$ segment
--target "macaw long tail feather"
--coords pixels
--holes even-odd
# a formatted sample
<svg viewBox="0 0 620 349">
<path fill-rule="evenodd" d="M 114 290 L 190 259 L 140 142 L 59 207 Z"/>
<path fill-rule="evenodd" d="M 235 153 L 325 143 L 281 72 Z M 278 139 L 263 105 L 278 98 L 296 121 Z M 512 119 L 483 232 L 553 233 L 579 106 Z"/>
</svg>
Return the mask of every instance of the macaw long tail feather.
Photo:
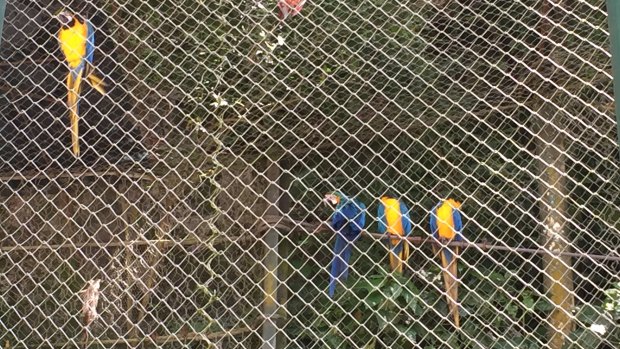
<svg viewBox="0 0 620 349">
<path fill-rule="evenodd" d="M 90 73 L 87 77 L 92 87 L 100 93 L 100 94 L 105 95 L 106 93 L 105 88 L 104 88 L 106 85 L 102 79 L 97 76 L 93 73 Z"/>
<path fill-rule="evenodd" d="M 406 262 L 407 261 L 410 255 L 410 250 L 409 241 L 406 241 L 406 240 L 402 242 L 403 244 L 403 258 Z"/>
<path fill-rule="evenodd" d="M 401 259 L 404 263 L 405 264 L 407 263 L 409 256 L 409 245 L 408 241 L 404 240 L 400 242 L 401 243 L 403 247 L 402 248 Z"/>
<path fill-rule="evenodd" d="M 352 245 L 342 236 L 338 233 L 333 251 L 334 255 L 331 266 L 330 275 L 330 281 L 328 293 L 330 298 L 332 298 L 335 292 L 337 282 L 346 280 L 348 275 L 348 265 L 352 252 Z"/>
<path fill-rule="evenodd" d="M 77 95 L 75 89 L 75 81 L 72 72 L 69 72 L 67 78 L 67 105 L 69 109 L 69 113 L 71 129 L 72 141 L 72 149 L 75 156 L 79 156 L 79 141 L 76 146 L 77 133 L 76 135 L 75 130 L 78 121 L 77 108 Z"/>
<path fill-rule="evenodd" d="M 407 242 L 403 240 L 397 239 L 392 239 L 391 242 L 392 249 L 389 253 L 389 257 L 391 270 L 402 274 L 404 265 L 407 261 L 409 256 L 409 246 Z"/>
<path fill-rule="evenodd" d="M 68 101 L 70 112 L 70 118 L 72 138 L 72 147 L 74 155 L 77 157 L 80 155 L 79 134 L 79 102 L 82 78 L 82 71 L 80 71 L 74 79 L 71 72 L 67 80 L 68 90 Z"/>
<path fill-rule="evenodd" d="M 456 258 L 459 252 L 459 248 L 455 246 L 454 252 L 449 248 L 443 248 L 441 253 L 442 265 L 445 270 L 443 273 L 444 283 L 447 295 L 447 301 L 449 310 L 449 314 L 453 316 L 455 325 L 458 329 L 460 326 L 460 319 L 458 307 L 458 279 L 457 262 Z"/>
</svg>

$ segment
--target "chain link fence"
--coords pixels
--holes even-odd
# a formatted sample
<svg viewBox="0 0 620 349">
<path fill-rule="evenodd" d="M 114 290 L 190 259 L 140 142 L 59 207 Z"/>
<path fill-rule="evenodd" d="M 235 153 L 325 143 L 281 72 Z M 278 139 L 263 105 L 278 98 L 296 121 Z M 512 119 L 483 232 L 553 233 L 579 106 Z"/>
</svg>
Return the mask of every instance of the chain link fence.
<svg viewBox="0 0 620 349">
<path fill-rule="evenodd" d="M 350 0 L 344 1 L 200 0 L 8 0 L 0 53 L 0 250 L 0 338 L 3 348 L 137 347 L 248 348 L 620 348 L 620 181 L 605 0 Z M 81 156 L 72 155 L 66 80 L 68 70 L 57 39 L 60 24 L 55 16 L 63 8 L 90 20 L 95 30 L 94 66 L 108 87 L 105 96 L 83 83 L 79 127 Z M 460 201 L 464 225 L 458 268 L 459 327 L 449 314 L 440 258 L 433 252 L 429 229 L 430 209 L 447 197 Z M 365 230 L 353 247 L 348 280 L 338 285 L 333 299 L 327 293 L 335 233 L 326 223 L 334 209 L 322 204 L 324 194 L 335 190 L 360 200 L 367 206 Z M 413 227 L 409 243 L 411 255 L 402 273 L 391 272 L 385 236 L 376 233 L 379 197 L 389 191 L 408 205 Z M 85 328 L 86 314 L 95 319 Z"/>
</svg>

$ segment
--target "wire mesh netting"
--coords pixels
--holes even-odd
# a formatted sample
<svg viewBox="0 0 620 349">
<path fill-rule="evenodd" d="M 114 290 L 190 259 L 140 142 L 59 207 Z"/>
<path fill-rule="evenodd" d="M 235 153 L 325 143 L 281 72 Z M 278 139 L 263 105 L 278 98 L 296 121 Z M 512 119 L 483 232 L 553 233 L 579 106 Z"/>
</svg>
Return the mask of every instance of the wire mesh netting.
<svg viewBox="0 0 620 349">
<path fill-rule="evenodd" d="M 0 343 L 4 348 L 91 347 L 344 348 L 620 348 L 620 181 L 605 0 L 415 0 L 400 2 L 381 0 L 316 1 L 278 0 L 205 1 L 187 0 L 96 0 L 78 1 L 8 0 L 1 46 L 0 162 Z M 101 95 L 83 75 L 79 113 L 79 156 L 72 151 L 71 107 L 67 76 L 71 62 L 59 47 L 59 32 L 89 21 L 94 29 L 93 73 L 103 78 L 106 92 Z M 348 252 L 348 278 L 338 277 L 333 296 L 328 292 L 331 274 Z M 450 264 L 447 251 L 459 251 Z M 78 34 L 71 45 L 85 44 Z"/>
</svg>

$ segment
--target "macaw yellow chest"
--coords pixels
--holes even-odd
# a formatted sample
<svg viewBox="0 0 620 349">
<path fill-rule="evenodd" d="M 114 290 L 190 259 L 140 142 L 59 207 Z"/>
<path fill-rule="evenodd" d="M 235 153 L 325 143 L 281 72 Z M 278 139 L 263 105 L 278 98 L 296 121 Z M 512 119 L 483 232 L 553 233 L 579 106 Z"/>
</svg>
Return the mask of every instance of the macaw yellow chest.
<svg viewBox="0 0 620 349">
<path fill-rule="evenodd" d="M 62 28 L 59 33 L 59 39 L 61 50 L 65 56 L 65 57 L 70 68 L 74 69 L 80 66 L 86 55 L 87 41 L 87 25 L 76 20 L 74 25 L 69 28 Z"/>
<path fill-rule="evenodd" d="M 437 221 L 438 233 L 439 237 L 448 239 L 452 239 L 455 237 L 456 233 L 454 229 L 453 212 L 452 207 L 448 204 L 444 202 L 437 210 Z"/>
<path fill-rule="evenodd" d="M 388 230 L 389 234 L 404 235 L 403 227 L 402 222 L 402 216 L 400 210 L 400 205 L 398 199 L 386 198 L 382 198 L 382 202 L 385 208 L 384 213 L 385 211 L 386 226 L 387 224 Z"/>
</svg>

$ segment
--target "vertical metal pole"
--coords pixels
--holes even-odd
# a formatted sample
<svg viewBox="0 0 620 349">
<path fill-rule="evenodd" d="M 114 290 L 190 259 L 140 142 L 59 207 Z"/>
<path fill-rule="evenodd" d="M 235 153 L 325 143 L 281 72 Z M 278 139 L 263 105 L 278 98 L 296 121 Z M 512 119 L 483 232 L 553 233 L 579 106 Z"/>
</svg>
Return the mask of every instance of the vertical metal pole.
<svg viewBox="0 0 620 349">
<path fill-rule="evenodd" d="M 617 131 L 618 143 L 620 146 L 620 1 L 616 0 L 607 0 L 608 26 L 610 33 L 610 37 L 612 65 L 614 90 L 615 110 L 617 125 Z"/>
</svg>

